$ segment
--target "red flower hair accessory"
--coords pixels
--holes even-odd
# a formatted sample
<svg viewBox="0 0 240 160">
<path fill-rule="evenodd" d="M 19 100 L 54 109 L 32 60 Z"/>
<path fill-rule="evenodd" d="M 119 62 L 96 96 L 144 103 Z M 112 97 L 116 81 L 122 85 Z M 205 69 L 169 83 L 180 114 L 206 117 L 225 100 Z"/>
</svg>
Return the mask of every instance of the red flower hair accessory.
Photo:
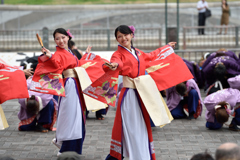
<svg viewBox="0 0 240 160">
<path fill-rule="evenodd" d="M 128 26 L 133 33 L 133 37 L 134 37 L 135 27 L 133 26 Z"/>
<path fill-rule="evenodd" d="M 74 38 L 74 35 L 73 37 L 72 32 L 71 34 L 69 28 L 68 31 L 66 31 L 69 36 L 69 37 Z"/>
</svg>

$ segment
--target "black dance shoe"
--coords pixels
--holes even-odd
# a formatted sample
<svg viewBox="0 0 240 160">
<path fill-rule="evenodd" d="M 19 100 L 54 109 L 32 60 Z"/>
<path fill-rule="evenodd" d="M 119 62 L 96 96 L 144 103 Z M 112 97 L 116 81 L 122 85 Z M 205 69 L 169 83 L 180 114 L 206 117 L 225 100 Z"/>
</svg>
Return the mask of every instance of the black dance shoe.
<svg viewBox="0 0 240 160">
<path fill-rule="evenodd" d="M 48 131 L 49 130 L 45 128 L 42 126 L 43 125 L 37 124 L 35 128 L 35 131 L 38 132 L 47 133 Z"/>
<path fill-rule="evenodd" d="M 236 131 L 240 131 L 240 128 L 237 127 L 237 125 L 231 124 L 229 126 L 229 130 Z"/>
</svg>

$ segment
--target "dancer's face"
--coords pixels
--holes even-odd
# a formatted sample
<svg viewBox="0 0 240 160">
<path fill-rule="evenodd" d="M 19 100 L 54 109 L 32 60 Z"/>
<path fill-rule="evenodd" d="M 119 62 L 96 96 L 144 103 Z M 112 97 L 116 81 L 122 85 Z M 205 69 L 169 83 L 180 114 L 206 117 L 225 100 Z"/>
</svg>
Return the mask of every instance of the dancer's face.
<svg viewBox="0 0 240 160">
<path fill-rule="evenodd" d="M 56 33 L 55 36 L 55 40 L 54 38 L 56 45 L 57 43 L 57 47 L 58 45 L 61 49 L 62 48 L 68 49 L 68 43 L 69 37 L 65 35 L 60 33 Z"/>
<path fill-rule="evenodd" d="M 127 48 L 131 48 L 131 41 L 133 37 L 133 34 L 124 34 L 118 31 L 117 34 L 116 40 L 120 43 L 119 44 Z"/>
</svg>

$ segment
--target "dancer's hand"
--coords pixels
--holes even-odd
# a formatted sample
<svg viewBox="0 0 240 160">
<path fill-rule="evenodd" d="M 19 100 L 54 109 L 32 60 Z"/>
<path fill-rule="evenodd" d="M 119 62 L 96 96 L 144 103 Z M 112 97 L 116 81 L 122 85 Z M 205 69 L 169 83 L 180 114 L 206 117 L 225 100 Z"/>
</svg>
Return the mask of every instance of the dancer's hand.
<svg viewBox="0 0 240 160">
<path fill-rule="evenodd" d="M 86 50 L 86 53 L 90 53 L 91 51 L 92 46 L 88 46 Z"/>
<path fill-rule="evenodd" d="M 32 68 L 28 69 L 24 69 L 23 72 L 24 72 L 26 76 L 33 76 L 31 75 L 35 72 L 31 71 L 34 69 Z"/>
<path fill-rule="evenodd" d="M 50 51 L 44 47 L 41 49 L 41 50 L 43 54 L 44 54 L 48 57 L 51 58 L 52 55 Z"/>
<path fill-rule="evenodd" d="M 112 62 L 114 63 L 105 63 L 106 67 L 107 66 L 112 70 L 116 70 L 118 66 L 118 63 Z"/>
<path fill-rule="evenodd" d="M 174 50 L 175 48 L 175 46 L 177 42 L 169 42 L 168 45 L 170 45 Z"/>
</svg>

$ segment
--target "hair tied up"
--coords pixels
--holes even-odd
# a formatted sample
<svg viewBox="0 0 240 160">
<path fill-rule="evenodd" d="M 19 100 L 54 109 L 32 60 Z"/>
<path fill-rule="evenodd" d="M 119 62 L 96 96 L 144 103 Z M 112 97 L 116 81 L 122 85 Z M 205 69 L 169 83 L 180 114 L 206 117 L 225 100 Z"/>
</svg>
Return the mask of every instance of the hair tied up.
<svg viewBox="0 0 240 160">
<path fill-rule="evenodd" d="M 70 31 L 69 29 L 66 31 L 69 36 L 69 37 L 74 38 L 74 37 Z"/>
<path fill-rule="evenodd" d="M 133 33 L 133 37 L 134 37 L 135 27 L 133 26 L 128 26 Z"/>
<path fill-rule="evenodd" d="M 30 98 L 30 100 L 35 100 L 35 95 L 32 95 Z"/>
</svg>

